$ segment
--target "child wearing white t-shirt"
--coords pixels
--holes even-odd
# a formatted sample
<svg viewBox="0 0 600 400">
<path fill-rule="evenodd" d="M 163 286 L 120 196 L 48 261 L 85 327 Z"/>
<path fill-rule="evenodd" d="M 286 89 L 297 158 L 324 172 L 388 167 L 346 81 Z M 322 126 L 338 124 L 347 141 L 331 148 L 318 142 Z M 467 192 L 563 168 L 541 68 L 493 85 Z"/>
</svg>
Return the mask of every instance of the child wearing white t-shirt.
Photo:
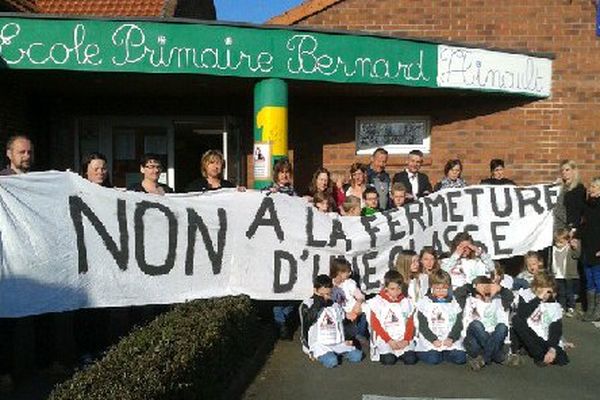
<svg viewBox="0 0 600 400">
<path fill-rule="evenodd" d="M 341 357 L 352 363 L 361 362 L 363 353 L 355 347 L 352 342 L 345 337 L 343 325 L 344 313 L 342 307 L 331 299 L 333 283 L 330 277 L 326 275 L 318 275 L 314 280 L 312 297 L 304 301 L 300 307 L 302 349 L 311 359 L 315 359 L 328 368 L 332 368 L 338 365 Z"/>
<path fill-rule="evenodd" d="M 427 364 L 438 364 L 443 361 L 459 364 L 464 364 L 466 360 L 466 354 L 464 350 L 462 333 L 463 329 L 463 311 L 450 292 L 451 278 L 449 274 L 441 269 L 430 275 L 429 294 L 419 301 L 416 306 L 418 327 L 415 349 L 419 360 Z"/>
<path fill-rule="evenodd" d="M 452 241 L 451 246 L 451 256 L 441 261 L 441 268 L 450 274 L 452 282 L 452 288 L 455 289 L 466 284 L 471 284 L 474 279 L 479 276 L 489 276 L 494 269 L 494 264 L 490 255 L 486 253 L 482 247 L 475 246 L 472 238 L 470 234 L 466 232 L 461 232 L 456 235 Z"/>
<path fill-rule="evenodd" d="M 390 270 L 384 274 L 384 286 L 378 295 L 368 301 L 370 313 L 369 321 L 372 333 L 370 350 L 372 361 L 379 361 L 385 365 L 392 365 L 401 360 L 404 364 L 409 365 L 416 363 L 413 339 L 415 327 L 414 328 L 413 313 L 414 309 L 411 301 L 403 294 L 404 281 L 402 276 L 398 271 Z"/>
<path fill-rule="evenodd" d="M 517 311 L 512 320 L 511 341 L 512 353 L 508 364 L 514 367 L 522 363 L 521 356 L 516 353 L 521 346 L 531 355 L 537 365 L 542 366 L 553 364 L 562 366 L 568 364 L 569 360 L 561 342 L 562 334 L 562 318 L 563 314 L 561 306 L 555 301 L 556 291 L 556 283 L 552 277 L 544 272 L 539 272 L 534 275 L 530 289 L 520 289 Z"/>
<path fill-rule="evenodd" d="M 350 263 L 344 257 L 339 257 L 332 260 L 330 264 L 330 273 L 329 275 L 333 282 L 332 300 L 341 305 L 345 313 L 345 324 L 347 336 L 363 340 L 368 336 L 368 326 L 366 317 L 362 310 L 362 305 L 365 300 L 365 296 L 358 287 L 357 283 L 351 278 L 352 272 Z"/>
</svg>

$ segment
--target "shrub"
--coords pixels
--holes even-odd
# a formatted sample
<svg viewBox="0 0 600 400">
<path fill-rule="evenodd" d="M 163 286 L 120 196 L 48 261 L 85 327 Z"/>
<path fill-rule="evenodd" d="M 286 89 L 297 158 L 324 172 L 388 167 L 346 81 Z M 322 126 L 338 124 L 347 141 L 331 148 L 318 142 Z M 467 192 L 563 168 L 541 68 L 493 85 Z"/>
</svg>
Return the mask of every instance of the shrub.
<svg viewBox="0 0 600 400">
<path fill-rule="evenodd" d="M 137 328 L 108 351 L 105 357 L 87 369 L 76 373 L 71 379 L 57 386 L 48 398 L 55 400 L 94 400 L 209 399 L 220 398 L 243 362 L 254 353 L 258 339 L 258 324 L 250 299 L 243 296 L 194 301 L 180 305 L 173 310 L 158 317 L 145 327 Z"/>
</svg>

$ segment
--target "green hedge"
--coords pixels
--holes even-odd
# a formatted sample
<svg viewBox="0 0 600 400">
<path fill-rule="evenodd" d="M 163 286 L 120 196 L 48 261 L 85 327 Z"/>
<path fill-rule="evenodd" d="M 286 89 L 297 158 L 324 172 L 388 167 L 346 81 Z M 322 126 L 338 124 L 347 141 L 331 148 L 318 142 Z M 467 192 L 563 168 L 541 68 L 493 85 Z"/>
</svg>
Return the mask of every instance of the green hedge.
<svg viewBox="0 0 600 400">
<path fill-rule="evenodd" d="M 173 310 L 158 317 L 145 327 L 137 328 L 107 352 L 105 357 L 84 371 L 79 371 L 69 380 L 56 387 L 48 399 L 55 400 L 93 400 L 214 399 L 222 397 L 242 363 L 255 352 L 258 341 L 258 323 L 250 299 L 244 296 L 239 296 L 189 302 L 178 306 Z"/>
</svg>

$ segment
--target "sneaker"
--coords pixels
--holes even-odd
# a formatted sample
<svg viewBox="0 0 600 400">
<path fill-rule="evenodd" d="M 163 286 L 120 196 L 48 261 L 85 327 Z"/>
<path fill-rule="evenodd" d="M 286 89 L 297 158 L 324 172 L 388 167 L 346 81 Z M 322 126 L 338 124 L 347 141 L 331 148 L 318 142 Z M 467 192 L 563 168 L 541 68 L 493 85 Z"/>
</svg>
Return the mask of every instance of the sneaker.
<svg viewBox="0 0 600 400">
<path fill-rule="evenodd" d="M 468 362 L 467 364 L 470 370 L 474 371 L 478 371 L 485 366 L 485 362 L 482 356 L 481 355 L 474 358 L 469 357 Z"/>
<path fill-rule="evenodd" d="M 565 316 L 569 318 L 571 318 L 575 316 L 575 310 L 572 308 L 568 308 L 565 313 Z"/>
<path fill-rule="evenodd" d="M 523 363 L 522 357 L 521 355 L 512 353 L 514 354 L 509 354 L 505 361 L 505 365 L 509 366 L 510 367 L 518 367 L 522 365 Z"/>
</svg>

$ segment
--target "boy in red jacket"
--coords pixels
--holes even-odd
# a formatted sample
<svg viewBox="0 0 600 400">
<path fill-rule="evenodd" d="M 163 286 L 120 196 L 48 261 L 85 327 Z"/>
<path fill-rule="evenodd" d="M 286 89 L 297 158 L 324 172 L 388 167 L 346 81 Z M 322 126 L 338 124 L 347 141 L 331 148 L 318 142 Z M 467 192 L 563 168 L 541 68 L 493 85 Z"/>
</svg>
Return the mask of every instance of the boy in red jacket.
<svg viewBox="0 0 600 400">
<path fill-rule="evenodd" d="M 379 294 L 368 302 L 370 313 L 369 322 L 372 330 L 371 341 L 371 361 L 379 361 L 385 365 L 393 365 L 399 360 L 408 365 L 415 364 L 417 359 L 415 354 L 413 341 L 414 333 L 413 308 L 411 302 L 404 294 L 404 281 L 402 276 L 398 271 L 390 270 L 384 276 L 384 287 Z"/>
</svg>

